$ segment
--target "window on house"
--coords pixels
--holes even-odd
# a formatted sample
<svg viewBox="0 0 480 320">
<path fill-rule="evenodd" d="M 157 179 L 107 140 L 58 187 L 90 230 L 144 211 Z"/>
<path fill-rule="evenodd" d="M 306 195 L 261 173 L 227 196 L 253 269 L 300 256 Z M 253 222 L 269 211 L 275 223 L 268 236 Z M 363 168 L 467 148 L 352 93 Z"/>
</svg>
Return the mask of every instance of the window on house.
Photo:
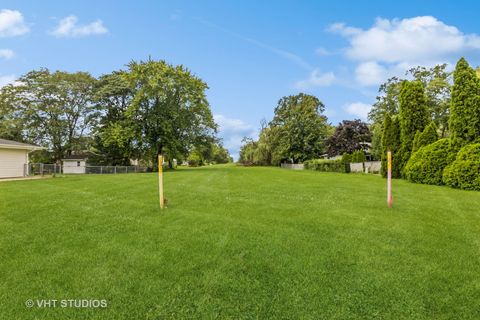
<svg viewBox="0 0 480 320">
<path fill-rule="evenodd" d="M 77 167 L 80 167 L 80 161 L 77 161 Z"/>
</svg>

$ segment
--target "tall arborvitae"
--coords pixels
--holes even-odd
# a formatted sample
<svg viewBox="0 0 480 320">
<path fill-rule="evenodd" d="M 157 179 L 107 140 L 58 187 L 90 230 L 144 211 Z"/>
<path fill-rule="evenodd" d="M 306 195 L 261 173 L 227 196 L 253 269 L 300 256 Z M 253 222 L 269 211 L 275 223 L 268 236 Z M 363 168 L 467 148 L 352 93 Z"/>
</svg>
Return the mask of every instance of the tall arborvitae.
<svg viewBox="0 0 480 320">
<path fill-rule="evenodd" d="M 383 129 L 382 142 L 381 169 L 381 173 L 383 177 L 387 177 L 387 152 L 390 151 L 392 152 L 392 177 L 396 178 L 400 177 L 400 171 L 398 167 L 398 152 L 400 148 L 401 144 L 400 139 L 400 126 L 399 122 L 398 117 L 394 117 L 393 121 L 389 113 L 387 113 L 385 117 Z"/>
<path fill-rule="evenodd" d="M 421 147 L 426 146 L 437 141 L 439 137 L 438 134 L 438 129 L 435 123 L 435 122 L 432 121 L 425 129 L 423 132 L 417 131 L 415 138 L 413 143 L 412 152 L 414 152 L 421 148 Z"/>
<path fill-rule="evenodd" d="M 457 151 L 461 147 L 477 139 L 480 135 L 480 81 L 475 72 L 463 57 L 457 63 L 455 70 L 453 74 L 454 82 L 452 93 L 449 124 L 450 134 L 453 149 Z"/>
<path fill-rule="evenodd" d="M 426 99 L 423 86 L 420 81 L 404 81 L 402 84 L 399 97 L 400 105 L 400 115 L 401 137 L 402 146 L 399 155 L 400 169 L 401 171 L 411 155 L 414 137 L 417 131 L 423 131 L 429 122 L 429 118 Z"/>
</svg>

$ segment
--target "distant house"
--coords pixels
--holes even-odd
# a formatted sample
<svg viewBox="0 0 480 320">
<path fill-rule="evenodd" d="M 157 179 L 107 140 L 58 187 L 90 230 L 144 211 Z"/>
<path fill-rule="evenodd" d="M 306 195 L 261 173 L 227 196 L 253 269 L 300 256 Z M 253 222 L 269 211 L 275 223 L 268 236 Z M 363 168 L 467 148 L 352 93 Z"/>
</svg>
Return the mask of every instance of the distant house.
<svg viewBox="0 0 480 320">
<path fill-rule="evenodd" d="M 36 150 L 40 150 L 45 148 L 38 146 L 4 139 L 0 139 L 0 178 L 22 177 L 28 175 L 28 173 L 25 165 L 29 163 L 29 153 Z"/>
<path fill-rule="evenodd" d="M 86 172 L 86 165 L 88 157 L 87 155 L 72 155 L 64 157 L 62 160 L 61 158 L 63 169 L 63 173 L 66 174 L 85 174 Z"/>
</svg>

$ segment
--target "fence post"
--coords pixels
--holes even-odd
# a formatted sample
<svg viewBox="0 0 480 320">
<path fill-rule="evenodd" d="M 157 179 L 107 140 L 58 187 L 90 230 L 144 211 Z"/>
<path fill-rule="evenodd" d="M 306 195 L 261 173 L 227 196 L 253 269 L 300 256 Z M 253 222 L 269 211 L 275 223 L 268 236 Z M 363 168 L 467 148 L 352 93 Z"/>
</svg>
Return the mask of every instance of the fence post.
<svg viewBox="0 0 480 320">
<path fill-rule="evenodd" d="M 116 171 L 117 167 L 118 166 L 114 166 L 114 174 L 118 173 L 116 172 L 117 170 Z"/>
<path fill-rule="evenodd" d="M 44 164 L 42 163 L 40 164 L 41 176 L 45 175 L 44 174 Z"/>
</svg>

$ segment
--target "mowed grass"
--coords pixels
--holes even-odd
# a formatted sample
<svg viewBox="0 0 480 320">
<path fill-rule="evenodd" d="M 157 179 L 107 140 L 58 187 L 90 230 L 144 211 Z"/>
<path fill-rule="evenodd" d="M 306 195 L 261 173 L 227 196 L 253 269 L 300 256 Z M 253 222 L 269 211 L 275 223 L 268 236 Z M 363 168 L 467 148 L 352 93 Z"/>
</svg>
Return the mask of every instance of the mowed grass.
<svg viewBox="0 0 480 320">
<path fill-rule="evenodd" d="M 165 173 L 166 196 L 169 201 L 168 210 L 158 210 L 157 174 L 99 175 L 73 176 L 43 180 L 7 182 L 0 183 L 0 319 L 480 319 L 480 193 L 394 181 L 394 209 L 386 209 L 386 181 L 378 176 L 281 170 L 277 168 L 246 168 L 230 166 L 214 166 L 197 169 L 184 169 Z M 107 299 L 107 308 L 26 308 L 26 299 Z"/>
</svg>

